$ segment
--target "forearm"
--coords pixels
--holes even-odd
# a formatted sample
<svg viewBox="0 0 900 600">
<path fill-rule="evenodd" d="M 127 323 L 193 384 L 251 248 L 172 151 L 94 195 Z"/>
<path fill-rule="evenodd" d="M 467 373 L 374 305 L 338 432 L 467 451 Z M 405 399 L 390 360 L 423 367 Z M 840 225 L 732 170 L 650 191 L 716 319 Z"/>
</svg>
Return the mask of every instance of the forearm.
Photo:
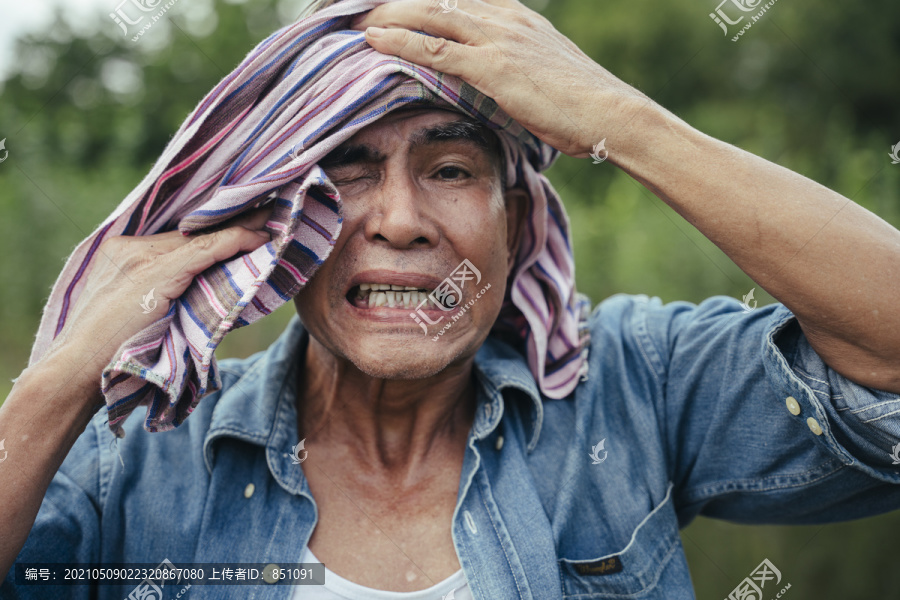
<svg viewBox="0 0 900 600">
<path fill-rule="evenodd" d="M 6 576 L 28 536 L 49 485 L 70 450 L 102 402 L 99 386 L 99 374 L 95 379 L 71 362 L 63 353 L 57 353 L 22 373 L 0 410 L 0 440 L 5 440 L 6 458 L 0 465 L 0 531 L 0 581 Z"/>
<path fill-rule="evenodd" d="M 859 384 L 900 394 L 900 314 L 895 299 L 900 291 L 900 232 L 880 218 L 846 198 L 798 174 L 697 131 L 652 102 L 634 109 L 622 120 L 628 125 L 608 140 L 609 159 L 647 187 L 707 236 L 758 284 L 794 312 L 812 346 L 830 367 Z"/>
</svg>

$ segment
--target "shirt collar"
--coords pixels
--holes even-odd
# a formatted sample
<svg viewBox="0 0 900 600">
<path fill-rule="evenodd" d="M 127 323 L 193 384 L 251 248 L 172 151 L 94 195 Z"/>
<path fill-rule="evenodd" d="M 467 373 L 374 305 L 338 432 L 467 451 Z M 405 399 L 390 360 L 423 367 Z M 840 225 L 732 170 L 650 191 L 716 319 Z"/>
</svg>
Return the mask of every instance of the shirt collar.
<svg viewBox="0 0 900 600">
<path fill-rule="evenodd" d="M 540 434 L 543 418 L 543 399 L 533 376 L 529 369 L 525 358 L 510 345 L 491 336 L 485 342 L 475 356 L 475 370 L 484 394 L 479 393 L 478 411 L 473 426 L 473 433 L 477 439 L 482 439 L 491 434 L 500 422 L 505 407 L 504 400 L 516 400 L 523 403 L 524 424 L 528 441 L 526 450 L 530 452 L 537 444 Z"/>
<path fill-rule="evenodd" d="M 207 468 L 211 473 L 214 460 L 214 442 L 220 437 L 230 437 L 266 447 L 271 470 L 284 488 L 295 493 L 302 492 L 306 484 L 299 469 L 280 469 L 277 465 L 285 464 L 285 454 L 289 457 L 292 445 L 297 443 L 296 417 L 296 370 L 309 336 L 296 314 L 279 338 L 247 368 L 240 377 L 223 392 L 214 409 L 209 429 L 204 440 L 204 458 Z M 537 443 L 543 418 L 542 397 L 522 355 L 509 345 L 490 336 L 477 353 L 475 359 L 475 373 L 480 384 L 473 434 L 478 439 L 484 439 L 496 429 L 505 411 L 504 399 L 524 401 L 527 410 L 522 413 L 530 417 L 525 424 L 528 440 L 527 451 L 531 451 Z"/>
<path fill-rule="evenodd" d="M 296 393 L 296 369 L 307 340 L 306 330 L 295 315 L 279 338 L 241 373 L 238 379 L 223 392 L 214 409 L 209 428 L 204 439 L 204 458 L 207 469 L 211 474 L 215 451 L 214 442 L 220 438 L 228 437 L 265 447 L 270 469 L 281 486 L 293 494 L 308 491 L 300 469 L 289 469 L 292 446 L 298 444 L 296 423 L 297 415 L 294 400 Z"/>
</svg>

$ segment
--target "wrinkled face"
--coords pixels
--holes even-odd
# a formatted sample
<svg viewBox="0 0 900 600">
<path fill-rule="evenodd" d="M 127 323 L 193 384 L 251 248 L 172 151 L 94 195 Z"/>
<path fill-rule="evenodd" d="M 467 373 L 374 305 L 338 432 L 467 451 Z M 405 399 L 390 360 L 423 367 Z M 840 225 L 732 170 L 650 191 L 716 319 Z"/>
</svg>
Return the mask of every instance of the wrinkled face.
<svg viewBox="0 0 900 600">
<path fill-rule="evenodd" d="M 294 300 L 300 317 L 314 339 L 337 358 L 347 360 L 369 376 L 390 379 L 416 379 L 435 375 L 452 363 L 472 358 L 487 336 L 500 310 L 526 196 L 521 190 L 501 191 L 499 143 L 491 132 L 456 112 L 422 108 L 396 111 L 357 132 L 319 163 L 339 190 L 343 204 L 343 228 L 330 256 Z M 455 309 L 445 312 L 425 298 L 454 273 L 465 258 L 480 272 L 481 279 L 454 280 L 463 297 Z"/>
</svg>

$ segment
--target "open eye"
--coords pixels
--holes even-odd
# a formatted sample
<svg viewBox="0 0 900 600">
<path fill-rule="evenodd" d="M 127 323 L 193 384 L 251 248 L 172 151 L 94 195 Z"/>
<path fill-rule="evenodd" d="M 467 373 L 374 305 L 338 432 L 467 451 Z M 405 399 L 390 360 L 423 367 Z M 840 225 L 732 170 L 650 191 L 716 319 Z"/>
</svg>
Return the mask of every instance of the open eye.
<svg viewBox="0 0 900 600">
<path fill-rule="evenodd" d="M 470 176 L 469 173 L 458 167 L 452 166 L 447 166 L 440 169 L 437 173 L 442 179 L 451 180 L 462 179 L 462 178 Z"/>
</svg>

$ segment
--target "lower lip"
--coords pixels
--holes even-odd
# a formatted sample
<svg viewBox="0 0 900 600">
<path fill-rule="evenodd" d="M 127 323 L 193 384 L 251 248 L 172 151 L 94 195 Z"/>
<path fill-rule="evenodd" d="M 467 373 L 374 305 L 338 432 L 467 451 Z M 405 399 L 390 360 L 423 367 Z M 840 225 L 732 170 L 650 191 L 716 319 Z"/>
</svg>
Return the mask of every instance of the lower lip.
<svg viewBox="0 0 900 600">
<path fill-rule="evenodd" d="M 383 322 L 408 322 L 418 330 L 420 330 L 420 325 L 409 315 L 421 311 L 433 321 L 437 321 L 441 317 L 451 317 L 459 311 L 459 307 L 446 311 L 437 308 L 423 309 L 381 306 L 369 308 L 360 308 L 345 298 L 347 304 L 355 315 L 362 318 Z M 426 326 L 430 325 L 426 322 Z"/>
</svg>

